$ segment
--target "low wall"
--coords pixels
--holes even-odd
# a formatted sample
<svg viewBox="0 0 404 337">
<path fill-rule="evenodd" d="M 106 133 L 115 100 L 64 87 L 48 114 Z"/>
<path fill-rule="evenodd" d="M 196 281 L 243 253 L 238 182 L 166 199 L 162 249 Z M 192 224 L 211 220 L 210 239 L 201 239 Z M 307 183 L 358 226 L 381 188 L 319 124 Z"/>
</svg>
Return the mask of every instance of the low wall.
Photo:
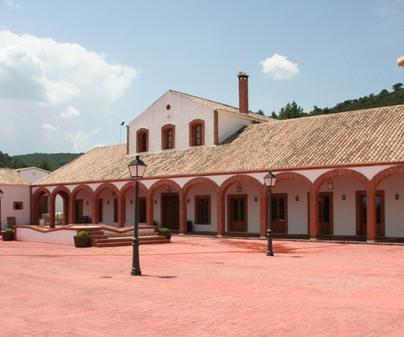
<svg viewBox="0 0 404 337">
<path fill-rule="evenodd" d="M 16 226 L 15 230 L 16 232 L 16 241 L 29 241 L 34 242 L 49 243 L 69 245 L 74 245 L 74 241 L 73 237 L 77 234 L 77 230 L 67 229 L 69 228 L 64 229 L 60 229 L 51 231 L 42 231 L 28 227 L 24 227 Z"/>
</svg>

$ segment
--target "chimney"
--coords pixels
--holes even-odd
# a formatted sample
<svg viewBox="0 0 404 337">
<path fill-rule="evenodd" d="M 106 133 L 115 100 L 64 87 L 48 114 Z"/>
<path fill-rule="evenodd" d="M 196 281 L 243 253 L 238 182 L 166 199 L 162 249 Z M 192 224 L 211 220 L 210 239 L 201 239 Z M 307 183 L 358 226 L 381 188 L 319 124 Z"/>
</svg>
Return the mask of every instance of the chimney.
<svg viewBox="0 0 404 337">
<path fill-rule="evenodd" d="M 239 109 L 240 113 L 244 113 L 248 114 L 249 109 L 248 104 L 248 74 L 244 72 L 239 72 L 238 76 L 239 82 Z"/>
</svg>

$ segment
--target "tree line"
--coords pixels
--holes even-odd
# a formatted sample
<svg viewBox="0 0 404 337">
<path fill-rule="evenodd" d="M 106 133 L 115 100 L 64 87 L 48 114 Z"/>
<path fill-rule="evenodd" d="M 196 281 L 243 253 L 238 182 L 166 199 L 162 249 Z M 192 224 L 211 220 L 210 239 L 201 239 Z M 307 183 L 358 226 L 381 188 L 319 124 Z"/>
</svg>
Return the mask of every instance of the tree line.
<svg viewBox="0 0 404 337">
<path fill-rule="evenodd" d="M 392 86 L 392 91 L 388 91 L 387 89 L 383 89 L 379 94 L 373 94 L 355 99 L 347 100 L 337 104 L 334 107 L 328 108 L 329 107 L 321 108 L 315 105 L 310 112 L 305 112 L 303 108 L 294 101 L 285 105 L 278 113 L 272 111 L 271 117 L 277 119 L 286 119 L 295 118 L 318 115 L 334 113 L 364 109 L 395 105 L 404 104 L 404 92 L 403 83 L 397 83 Z M 258 113 L 265 114 L 261 109 Z"/>
</svg>

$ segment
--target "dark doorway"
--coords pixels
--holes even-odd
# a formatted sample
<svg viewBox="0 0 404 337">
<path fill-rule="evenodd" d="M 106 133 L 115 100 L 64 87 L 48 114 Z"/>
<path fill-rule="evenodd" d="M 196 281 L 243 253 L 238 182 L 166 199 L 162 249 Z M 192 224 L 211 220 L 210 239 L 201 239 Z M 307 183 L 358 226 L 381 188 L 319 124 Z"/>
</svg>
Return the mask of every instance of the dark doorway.
<svg viewBox="0 0 404 337">
<path fill-rule="evenodd" d="M 178 230 L 179 228 L 179 197 L 177 193 L 165 193 L 161 195 L 161 217 L 162 221 L 161 223 L 162 227 L 166 227 L 171 229 Z"/>
<path fill-rule="evenodd" d="M 287 194 L 272 194 L 271 208 L 272 224 L 272 229 L 274 234 L 285 234 L 288 232 L 287 223 Z"/>
<path fill-rule="evenodd" d="M 102 223 L 103 221 L 103 200 L 102 198 L 97 200 L 98 206 L 98 216 L 97 223 Z"/>
<path fill-rule="evenodd" d="M 247 195 L 228 195 L 228 232 L 247 232 L 248 228 L 247 215 Z"/>
<path fill-rule="evenodd" d="M 319 195 L 319 235 L 333 235 L 333 192 L 320 192 Z"/>
<path fill-rule="evenodd" d="M 83 200 L 81 199 L 77 199 L 75 203 L 76 224 L 77 223 L 81 223 L 83 216 Z"/>
</svg>

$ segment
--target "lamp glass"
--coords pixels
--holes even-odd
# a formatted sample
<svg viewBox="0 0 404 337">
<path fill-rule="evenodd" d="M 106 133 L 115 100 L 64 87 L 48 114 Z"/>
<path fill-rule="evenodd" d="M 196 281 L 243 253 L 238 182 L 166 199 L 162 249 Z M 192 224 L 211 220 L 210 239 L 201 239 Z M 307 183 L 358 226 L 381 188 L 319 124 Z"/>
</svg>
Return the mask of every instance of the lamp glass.
<svg viewBox="0 0 404 337">
<path fill-rule="evenodd" d="M 136 158 L 129 163 L 128 166 L 131 177 L 135 179 L 139 179 L 143 178 L 147 166 L 140 158 L 140 156 L 136 156 Z"/>
<path fill-rule="evenodd" d="M 276 181 L 276 175 L 274 174 L 270 171 L 264 178 L 264 181 L 265 185 L 269 187 L 273 187 L 275 185 Z"/>
</svg>

